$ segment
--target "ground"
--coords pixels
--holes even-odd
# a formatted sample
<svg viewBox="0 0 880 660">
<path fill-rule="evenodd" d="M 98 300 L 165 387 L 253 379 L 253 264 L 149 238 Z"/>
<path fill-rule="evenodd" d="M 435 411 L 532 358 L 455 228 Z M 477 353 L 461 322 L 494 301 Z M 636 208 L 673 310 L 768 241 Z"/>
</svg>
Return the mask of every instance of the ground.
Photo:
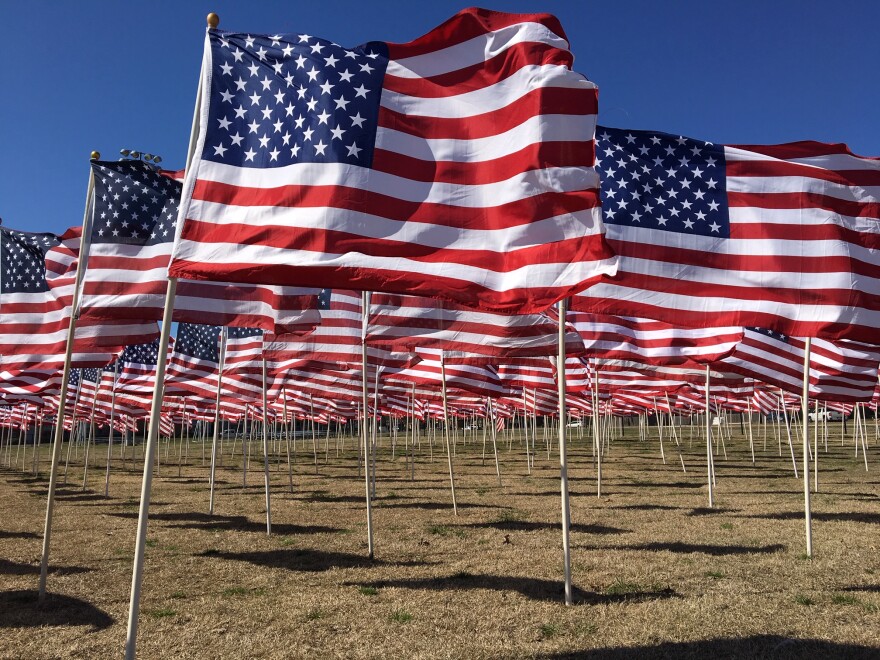
<svg viewBox="0 0 880 660">
<path fill-rule="evenodd" d="M 575 606 L 563 605 L 558 452 L 554 443 L 549 459 L 542 436 L 530 475 L 521 442 L 502 439 L 500 449 L 503 484 L 499 487 L 490 453 L 483 464 L 481 430 L 455 449 L 458 515 L 453 515 L 444 454 L 436 443 L 431 461 L 426 439 L 416 453 L 414 482 L 399 449 L 392 458 L 388 437 L 381 440 L 374 510 L 376 561 L 367 559 L 364 489 L 351 439 L 338 457 L 335 437 L 327 450 L 320 439 L 316 469 L 311 444 L 298 446 L 291 494 L 285 464 L 272 461 L 272 536 L 266 534 L 261 459 L 252 458 L 244 488 L 240 460 L 226 443 L 214 517 L 208 515 L 208 467 L 202 463 L 199 441 L 185 447 L 189 457 L 178 478 L 178 444 L 163 445 L 153 490 L 138 645 L 141 658 L 490 658 L 537 657 L 651 658 L 656 657 L 880 658 L 880 488 L 876 437 L 869 438 L 869 472 L 833 426 L 827 453 L 820 450 L 820 492 L 813 495 L 814 558 L 805 556 L 802 482 L 794 479 L 788 446 L 757 440 L 755 466 L 738 424 L 717 465 L 716 507 L 708 508 L 704 443 L 684 436 L 685 474 L 667 437 L 663 464 L 655 428 L 649 441 L 640 441 L 635 427 L 613 441 L 603 464 L 603 496 L 596 497 L 595 469 L 586 430 L 574 429 L 569 455 L 572 517 L 571 544 Z M 0 658 L 119 658 L 124 646 L 141 473 L 130 461 L 123 470 L 115 450 L 109 497 L 104 497 L 104 451 L 99 444 L 84 492 L 82 452 L 71 457 L 67 484 L 59 487 L 52 542 L 48 603 L 38 607 L 36 597 L 47 482 L 48 451 L 43 447 L 40 478 L 30 475 L 30 453 L 17 459 L 13 444 L 0 479 Z"/>
</svg>

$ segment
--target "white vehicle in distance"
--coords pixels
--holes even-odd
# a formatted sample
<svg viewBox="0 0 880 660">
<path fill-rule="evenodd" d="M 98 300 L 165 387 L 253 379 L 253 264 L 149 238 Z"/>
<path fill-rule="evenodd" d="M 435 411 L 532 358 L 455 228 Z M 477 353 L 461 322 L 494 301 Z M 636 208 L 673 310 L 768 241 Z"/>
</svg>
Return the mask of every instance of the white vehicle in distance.
<svg viewBox="0 0 880 660">
<path fill-rule="evenodd" d="M 817 413 L 813 412 L 809 413 L 809 417 L 810 421 L 824 421 L 839 422 L 843 420 L 843 415 L 840 411 L 832 410 L 825 410 Z"/>
</svg>

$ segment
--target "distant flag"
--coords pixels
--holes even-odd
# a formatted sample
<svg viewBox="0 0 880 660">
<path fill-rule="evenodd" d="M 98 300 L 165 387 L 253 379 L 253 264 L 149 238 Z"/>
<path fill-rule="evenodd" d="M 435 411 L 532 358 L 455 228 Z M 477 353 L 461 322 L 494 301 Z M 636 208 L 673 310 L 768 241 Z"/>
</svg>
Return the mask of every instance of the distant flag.
<svg viewBox="0 0 880 660">
<path fill-rule="evenodd" d="M 802 142 L 773 146 L 727 146 L 663 133 L 598 127 L 597 132 L 597 165 L 602 181 L 602 200 L 609 241 L 621 261 L 617 276 L 574 297 L 572 308 L 654 319 L 691 327 L 729 326 L 764 327 L 790 335 L 875 341 L 880 321 L 880 160 L 855 156 L 843 145 Z"/>
<path fill-rule="evenodd" d="M 220 326 L 182 323 L 178 327 L 174 345 L 174 349 L 168 361 L 165 379 L 165 394 L 171 396 L 184 396 L 192 394 L 213 402 L 216 398 L 217 380 L 220 358 Z"/>
<path fill-rule="evenodd" d="M 182 185 L 174 173 L 156 169 L 149 164 L 136 159 L 114 162 L 92 161 L 95 182 L 91 238 L 81 306 L 81 319 L 146 319 L 161 320 L 167 287 L 167 272 L 175 231 Z M 315 299 L 317 289 L 214 282 L 183 281 L 178 284 L 173 319 L 177 321 L 223 325 L 249 325 L 279 332 L 308 332 L 319 320 Z"/>
<path fill-rule="evenodd" d="M 183 220 L 169 274 L 183 278 L 306 285 L 319 281 L 326 286 L 434 296 L 491 312 L 533 313 L 615 271 L 615 260 L 604 239 L 598 205 L 598 179 L 593 167 L 597 88 L 570 68 L 572 57 L 560 22 L 547 14 L 515 15 L 467 8 L 424 36 L 406 44 L 374 42 L 350 49 L 307 34 L 266 36 L 208 30 L 197 153 L 186 177 L 181 213 Z"/>
</svg>

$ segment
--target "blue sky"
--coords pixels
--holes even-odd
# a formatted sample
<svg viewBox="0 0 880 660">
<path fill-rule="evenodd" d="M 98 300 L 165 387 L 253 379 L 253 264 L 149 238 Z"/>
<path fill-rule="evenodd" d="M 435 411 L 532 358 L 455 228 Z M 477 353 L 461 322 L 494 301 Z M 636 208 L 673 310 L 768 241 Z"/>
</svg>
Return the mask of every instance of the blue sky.
<svg viewBox="0 0 880 660">
<path fill-rule="evenodd" d="M 403 42 L 419 36 L 467 5 L 443 0 L 422 3 L 393 0 L 374 1 L 270 2 L 153 0 L 149 2 L 29 0 L 25 2 L 0 2 L 0 150 L 0 214 L 6 226 L 25 230 L 58 232 L 81 223 L 90 151 L 96 149 L 106 158 L 116 158 L 121 147 L 161 154 L 168 168 L 182 168 L 189 136 L 207 12 L 218 12 L 222 28 L 260 33 L 308 32 L 349 46 L 372 40 Z M 776 143 L 802 139 L 847 143 L 857 154 L 880 156 L 880 43 L 876 31 L 880 21 L 880 3 L 866 0 L 835 3 L 812 1 L 663 2 L 610 0 L 561 2 L 506 0 L 485 6 L 504 11 L 556 13 L 566 30 L 575 56 L 575 68 L 600 86 L 600 122 L 611 126 L 664 130 L 720 143 Z"/>
</svg>

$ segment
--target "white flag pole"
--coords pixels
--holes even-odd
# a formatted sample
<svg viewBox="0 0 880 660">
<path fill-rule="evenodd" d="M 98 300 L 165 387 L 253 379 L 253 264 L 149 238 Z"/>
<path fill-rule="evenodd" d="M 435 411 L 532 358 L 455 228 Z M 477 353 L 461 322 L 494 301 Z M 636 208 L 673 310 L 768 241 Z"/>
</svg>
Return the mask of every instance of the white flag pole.
<svg viewBox="0 0 880 660">
<path fill-rule="evenodd" d="M 225 359 L 227 338 L 227 329 L 225 326 L 220 329 L 220 337 L 218 373 L 218 377 L 215 401 L 215 414 L 211 455 L 210 476 L 209 511 L 209 515 L 214 515 L 215 485 L 215 480 L 217 460 L 217 453 L 221 422 L 221 416 L 220 412 L 222 387 L 222 375 L 225 363 Z"/>
<path fill-rule="evenodd" d="M 710 366 L 706 365 L 705 395 L 706 434 L 707 452 L 708 491 L 709 503 L 709 508 L 714 507 L 714 471 L 712 451 L 711 421 L 710 410 Z"/>
<path fill-rule="evenodd" d="M 802 403 L 803 443 L 803 470 L 805 510 L 806 555 L 812 558 L 812 535 L 810 489 L 809 442 L 809 417 L 808 413 L 809 401 L 810 367 L 811 337 L 805 338 Z"/>
<path fill-rule="evenodd" d="M 444 352 L 441 351 L 440 361 L 441 367 L 441 381 L 444 423 L 444 432 L 448 463 L 448 467 L 454 515 L 457 515 L 457 504 L 455 490 L 455 484 L 452 457 L 450 445 L 450 425 L 447 395 L 446 373 Z"/>
<path fill-rule="evenodd" d="M 143 579 L 144 557 L 153 471 L 157 443 L 159 432 L 161 408 L 168 349 L 177 284 L 177 278 L 168 277 L 168 281 L 157 363 L 156 382 L 152 399 L 148 437 L 145 449 L 145 457 L 130 597 L 125 653 L 125 660 L 136 660 L 136 641 L 138 626 L 140 593 Z M 190 140 L 185 168 L 188 175 L 192 173 L 191 165 L 197 145 L 200 128 L 202 89 L 206 81 L 205 57 L 203 58 L 193 117 Z M 208 29 L 216 29 L 219 24 L 219 17 L 213 13 L 207 15 Z M 182 228 L 182 221 L 178 217 L 178 234 Z M 185 213 L 185 205 L 181 204 L 180 213 Z M 206 52 L 210 51 L 206 35 Z"/>
<path fill-rule="evenodd" d="M 263 412 L 263 440 L 264 462 L 265 495 L 266 511 L 266 517 L 267 535 L 271 535 L 271 510 L 270 487 L 269 462 L 268 433 L 268 413 L 267 390 L 267 369 L 265 353 L 262 354 L 262 382 L 263 390 L 262 394 Z"/>
<path fill-rule="evenodd" d="M 565 338 L 566 300 L 559 301 L 558 326 L 557 383 L 559 415 L 559 445 L 560 467 L 561 505 L 564 575 L 565 605 L 573 605 L 570 547 L 570 507 L 567 464 L 566 411 L 566 371 Z"/>
<path fill-rule="evenodd" d="M 370 471 L 370 439 L 367 421 L 369 408 L 368 376 L 367 372 L 368 362 L 366 339 L 369 320 L 370 300 L 370 293 L 365 291 L 362 294 L 362 347 L 362 418 L 361 431 L 363 447 L 364 470 L 366 493 L 366 507 L 369 559 L 374 559 L 374 551 L 372 517 L 372 501 Z"/>
<path fill-rule="evenodd" d="M 78 310 L 80 289 L 85 269 L 85 251 L 91 227 L 90 217 L 94 190 L 94 175 L 90 164 L 82 234 L 80 242 L 80 256 L 77 270 L 71 310 L 71 317 L 68 330 L 62 379 L 52 455 L 50 477 L 48 492 L 39 583 L 38 601 L 42 602 L 45 598 L 51 535 L 59 461 L 64 430 L 64 414 L 70 375 L 70 368 L 75 337 L 76 317 Z M 100 154 L 94 150 L 91 154 L 91 160 L 100 160 Z"/>
</svg>

